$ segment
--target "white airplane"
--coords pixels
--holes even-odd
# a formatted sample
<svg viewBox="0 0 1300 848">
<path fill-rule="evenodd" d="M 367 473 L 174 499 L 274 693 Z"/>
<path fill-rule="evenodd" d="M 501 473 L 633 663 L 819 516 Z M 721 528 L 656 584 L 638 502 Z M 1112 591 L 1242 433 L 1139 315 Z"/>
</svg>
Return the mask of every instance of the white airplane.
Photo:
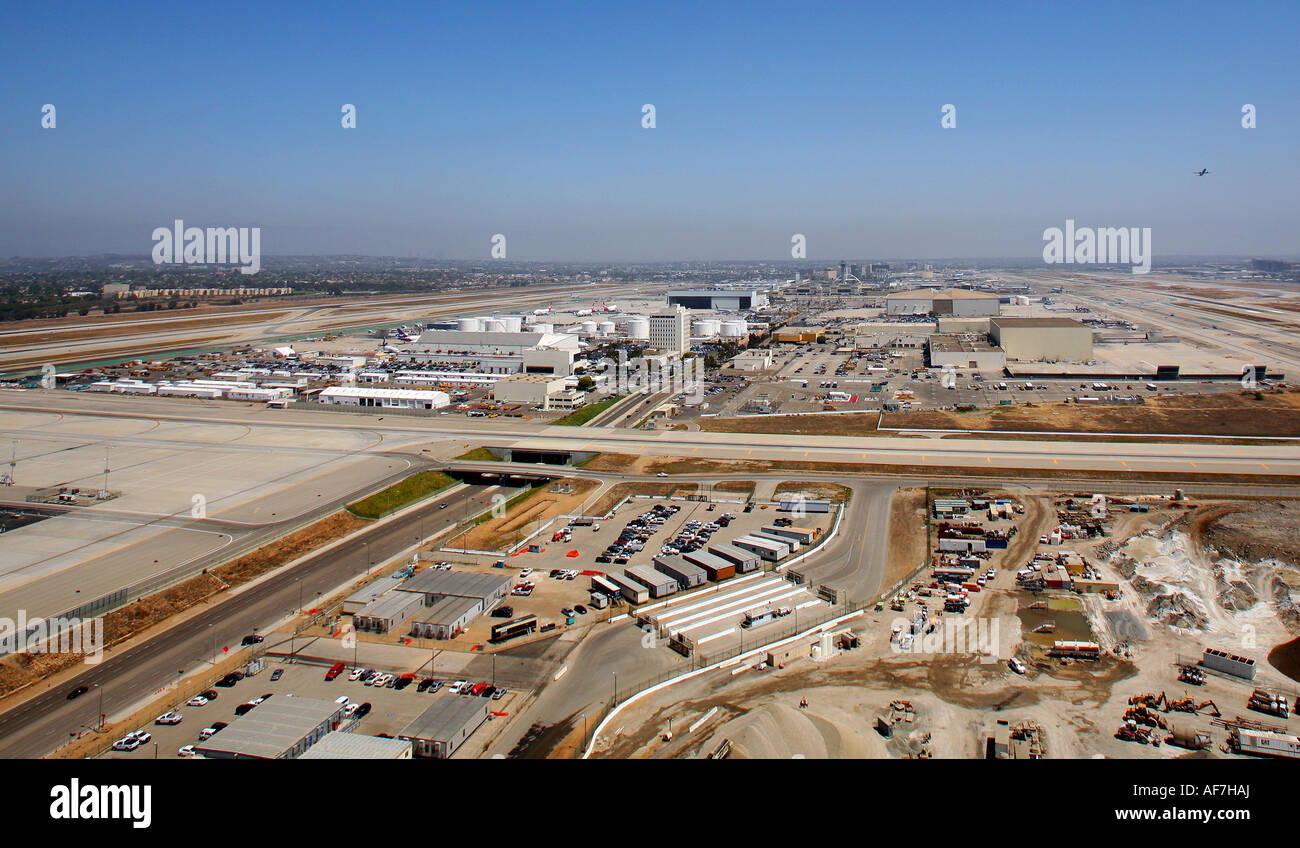
<svg viewBox="0 0 1300 848">
<path fill-rule="evenodd" d="M 589 309 L 585 309 L 583 310 L 578 310 L 575 314 L 576 316 L 581 317 L 589 316 L 593 314 L 593 310 Z"/>
<path fill-rule="evenodd" d="M 552 305 L 548 303 L 548 306 L 544 308 L 534 310 L 532 314 L 540 316 L 543 315 L 547 315 L 552 313 Z"/>
</svg>

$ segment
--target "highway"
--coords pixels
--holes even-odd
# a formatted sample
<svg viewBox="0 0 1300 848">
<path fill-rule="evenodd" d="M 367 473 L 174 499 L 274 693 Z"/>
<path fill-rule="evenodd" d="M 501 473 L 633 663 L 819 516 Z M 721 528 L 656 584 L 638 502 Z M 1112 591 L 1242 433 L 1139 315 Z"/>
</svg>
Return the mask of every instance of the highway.
<svg viewBox="0 0 1300 848">
<path fill-rule="evenodd" d="M 297 609 L 301 596 L 304 608 L 311 609 L 317 593 L 328 593 L 367 571 L 367 559 L 380 564 L 414 545 L 422 529 L 432 535 L 465 514 L 473 514 L 491 506 L 489 487 L 469 486 L 432 500 L 387 522 L 366 528 L 347 543 L 308 557 L 304 562 L 237 593 L 222 597 L 169 629 L 126 648 L 107 652 L 101 664 L 84 666 L 84 671 L 35 697 L 0 714 L 0 758 L 40 758 L 95 724 L 100 710 L 98 686 L 102 687 L 103 709 L 108 716 L 137 704 L 151 693 L 176 682 L 178 678 L 207 666 L 224 645 L 236 651 L 243 636 L 281 621 Z M 92 690 L 74 701 L 66 700 L 67 692 L 79 685 L 90 686 Z"/>
<path fill-rule="evenodd" d="M 1199 475 L 1300 477 L 1300 444 L 1230 444 L 1170 443 L 1157 440 L 1124 442 L 1027 440 L 1013 436 L 984 438 L 799 436 L 688 431 L 628 431 L 602 428 L 549 426 L 510 420 L 472 421 L 455 416 L 376 415 L 312 410 L 271 410 L 247 404 L 113 396 L 36 390 L 32 391 L 0 391 L 0 410 L 37 411 L 90 418 L 218 423 L 271 428 L 375 431 L 383 436 L 383 451 L 420 450 L 432 440 L 456 440 L 499 447 L 708 459 L 736 459 L 908 466 L 934 471 L 945 468 L 1000 470 L 1009 474 L 1029 468 L 1061 472 L 1073 471 Z M 3 435 L 20 439 L 22 431 L 7 431 Z"/>
</svg>

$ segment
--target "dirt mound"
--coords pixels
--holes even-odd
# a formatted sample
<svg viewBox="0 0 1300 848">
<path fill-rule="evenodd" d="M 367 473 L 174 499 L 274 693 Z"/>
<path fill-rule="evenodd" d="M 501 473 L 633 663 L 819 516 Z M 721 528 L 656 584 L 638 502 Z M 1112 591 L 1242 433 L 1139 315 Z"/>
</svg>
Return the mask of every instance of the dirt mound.
<svg viewBox="0 0 1300 848">
<path fill-rule="evenodd" d="M 1255 562 L 1272 559 L 1300 568 L 1300 537 L 1293 530 L 1300 522 L 1300 503 L 1291 500 L 1253 504 L 1244 504 L 1228 514 L 1222 515 L 1207 523 L 1202 530 L 1198 541 L 1207 547 L 1242 561 Z"/>
</svg>

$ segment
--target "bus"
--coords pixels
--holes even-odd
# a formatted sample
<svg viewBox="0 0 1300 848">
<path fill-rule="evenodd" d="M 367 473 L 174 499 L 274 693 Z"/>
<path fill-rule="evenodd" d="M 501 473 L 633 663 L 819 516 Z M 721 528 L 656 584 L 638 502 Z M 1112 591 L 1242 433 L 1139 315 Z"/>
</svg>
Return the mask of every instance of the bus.
<svg viewBox="0 0 1300 848">
<path fill-rule="evenodd" d="M 510 621 L 497 624 L 492 627 L 489 641 L 494 644 L 504 642 L 520 636 L 535 632 L 538 626 L 536 615 L 528 615 Z"/>
</svg>

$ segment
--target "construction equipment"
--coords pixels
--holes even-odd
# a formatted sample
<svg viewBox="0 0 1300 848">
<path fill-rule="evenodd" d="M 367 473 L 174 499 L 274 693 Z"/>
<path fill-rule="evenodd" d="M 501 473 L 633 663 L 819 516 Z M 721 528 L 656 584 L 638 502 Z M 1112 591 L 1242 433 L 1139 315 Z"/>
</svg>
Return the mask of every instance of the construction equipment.
<svg viewBox="0 0 1300 848">
<path fill-rule="evenodd" d="M 1128 701 L 1129 705 L 1140 705 L 1155 710 L 1163 707 L 1167 710 L 1167 700 L 1166 695 L 1163 691 L 1158 696 L 1153 693 L 1144 693 L 1132 696 Z"/>
<path fill-rule="evenodd" d="M 1195 685 L 1203 685 L 1205 681 L 1205 677 L 1203 671 L 1194 665 L 1181 665 L 1178 677 L 1179 681 Z"/>
<path fill-rule="evenodd" d="M 1167 741 L 1171 744 L 1191 750 L 1203 750 L 1211 746 L 1211 737 L 1206 733 L 1187 727 L 1171 726 L 1171 735 Z"/>
<path fill-rule="evenodd" d="M 1154 708 L 1143 705 L 1139 705 L 1128 708 L 1124 715 L 1125 722 L 1132 721 L 1150 727 L 1156 727 L 1167 730 L 1167 724 L 1164 719 Z"/>
<path fill-rule="evenodd" d="M 1165 711 L 1177 711 L 1191 713 L 1197 713 L 1207 708 L 1211 708 L 1213 716 L 1218 717 L 1222 715 L 1213 700 L 1207 700 L 1198 703 L 1193 697 L 1188 696 L 1183 698 L 1168 701 Z"/>
<path fill-rule="evenodd" d="M 1256 688 L 1248 700 L 1248 708 L 1285 719 L 1289 716 L 1289 708 L 1287 698 L 1279 693 L 1275 693 Z"/>
<path fill-rule="evenodd" d="M 1148 744 L 1151 740 L 1151 731 L 1145 728 L 1138 726 L 1136 722 L 1131 720 L 1126 720 L 1114 736 L 1122 741 L 1133 741 L 1142 744 Z"/>
</svg>

